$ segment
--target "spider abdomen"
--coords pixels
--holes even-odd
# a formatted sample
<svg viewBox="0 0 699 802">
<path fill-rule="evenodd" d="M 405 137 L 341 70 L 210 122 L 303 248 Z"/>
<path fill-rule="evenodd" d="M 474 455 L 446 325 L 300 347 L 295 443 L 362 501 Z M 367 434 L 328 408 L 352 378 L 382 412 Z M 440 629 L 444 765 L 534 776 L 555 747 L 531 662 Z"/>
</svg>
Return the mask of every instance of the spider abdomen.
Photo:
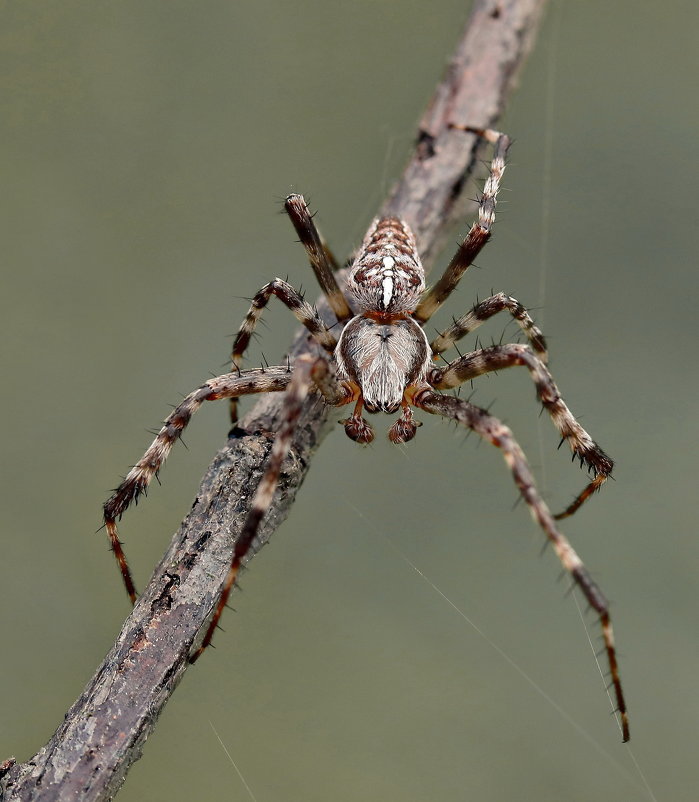
<svg viewBox="0 0 699 802">
<path fill-rule="evenodd" d="M 411 318 L 406 317 L 386 322 L 367 316 L 357 316 L 351 320 L 342 333 L 335 354 L 338 366 L 338 378 L 351 381 L 360 387 L 365 408 L 370 412 L 395 412 L 403 400 L 404 391 L 408 385 L 423 381 L 430 363 L 430 351 L 428 341 L 421 327 Z"/>
<path fill-rule="evenodd" d="M 424 271 L 418 254 L 414 235 L 405 221 L 392 217 L 374 220 L 368 231 L 347 279 L 346 289 L 354 302 L 355 308 L 362 312 L 373 311 L 389 314 L 412 312 L 425 289 Z"/>
</svg>

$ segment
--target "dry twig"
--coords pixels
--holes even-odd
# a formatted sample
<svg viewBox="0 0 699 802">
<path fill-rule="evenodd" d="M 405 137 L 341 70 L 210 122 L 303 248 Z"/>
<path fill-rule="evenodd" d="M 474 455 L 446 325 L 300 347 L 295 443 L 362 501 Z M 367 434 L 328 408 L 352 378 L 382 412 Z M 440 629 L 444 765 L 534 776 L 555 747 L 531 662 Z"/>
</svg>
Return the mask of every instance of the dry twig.
<svg viewBox="0 0 699 802">
<path fill-rule="evenodd" d="M 188 657 L 217 600 L 230 560 L 232 540 L 239 532 L 271 447 L 270 433 L 277 430 L 281 397 L 268 393 L 239 424 L 246 434 L 233 436 L 219 452 L 206 473 L 193 506 L 107 656 L 48 744 L 25 764 L 0 763 L 0 786 L 3 800 L 110 800 L 120 787 L 131 764 L 140 757 L 143 744 L 154 727 L 160 713 L 189 664 Z M 403 216 L 416 234 L 423 261 L 429 262 L 437 251 L 439 235 L 449 221 L 463 184 L 475 165 L 475 141 L 448 127 L 452 124 L 492 127 L 496 122 L 533 41 L 545 0 L 477 0 L 458 47 L 421 121 L 415 152 L 381 212 Z M 275 498 L 261 535 L 266 539 L 286 516 L 326 427 L 324 406 L 311 398 L 306 404 Z M 310 346 L 303 334 L 293 343 L 291 354 L 297 356 Z"/>
</svg>

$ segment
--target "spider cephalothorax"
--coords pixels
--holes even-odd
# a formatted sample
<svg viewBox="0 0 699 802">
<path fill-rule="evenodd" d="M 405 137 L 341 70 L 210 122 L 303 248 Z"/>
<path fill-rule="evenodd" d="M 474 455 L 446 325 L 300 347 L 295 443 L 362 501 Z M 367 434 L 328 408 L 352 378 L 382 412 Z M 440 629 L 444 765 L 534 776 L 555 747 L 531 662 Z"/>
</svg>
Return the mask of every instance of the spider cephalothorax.
<svg viewBox="0 0 699 802">
<path fill-rule="evenodd" d="M 370 443 L 375 433 L 361 413 L 401 413 L 389 430 L 389 438 L 397 444 L 412 440 L 420 424 L 413 419 L 411 407 L 449 418 L 471 430 L 500 449 L 522 497 L 571 578 L 599 617 L 624 738 L 629 738 L 627 713 L 618 669 L 608 603 L 566 537 L 558 529 L 557 520 L 573 514 L 610 476 L 613 462 L 582 427 L 566 405 L 546 365 L 547 353 L 544 337 L 520 302 L 502 292 L 484 299 L 429 342 L 423 327 L 456 287 L 460 279 L 489 238 L 510 138 L 492 130 L 470 129 L 494 144 L 494 157 L 479 205 L 478 219 L 435 285 L 425 292 L 425 278 L 414 236 L 406 222 L 394 216 L 374 220 L 348 274 L 344 294 L 336 283 L 333 258 L 320 237 L 301 195 L 289 195 L 284 206 L 307 252 L 312 267 L 338 324 L 331 330 L 318 313 L 289 283 L 277 277 L 258 291 L 235 338 L 232 353 L 233 372 L 210 380 L 184 399 L 169 416 L 153 442 L 104 506 L 105 524 L 131 600 L 137 597 L 117 532 L 116 519 L 146 490 L 194 413 L 204 401 L 230 398 L 232 419 L 237 421 L 237 398 L 242 395 L 285 390 L 284 422 L 275 439 L 268 465 L 254 495 L 243 528 L 234 543 L 230 567 L 207 632 L 190 659 L 194 661 L 209 644 L 240 569 L 253 546 L 261 522 L 270 505 L 306 394 L 315 389 L 332 407 L 354 404 L 352 415 L 343 421 L 348 437 L 360 443 Z M 440 393 L 484 374 L 515 366 L 525 366 L 533 380 L 539 400 L 571 452 L 592 472 L 592 480 L 563 512 L 554 517 L 539 493 L 525 456 L 509 428 L 486 411 L 465 400 Z M 241 372 L 240 365 L 262 311 L 273 294 L 293 312 L 325 355 L 300 357 L 293 366 Z M 491 317 L 503 311 L 510 314 L 528 340 L 527 344 L 511 343 L 478 348 L 438 367 L 434 360 Z"/>
</svg>

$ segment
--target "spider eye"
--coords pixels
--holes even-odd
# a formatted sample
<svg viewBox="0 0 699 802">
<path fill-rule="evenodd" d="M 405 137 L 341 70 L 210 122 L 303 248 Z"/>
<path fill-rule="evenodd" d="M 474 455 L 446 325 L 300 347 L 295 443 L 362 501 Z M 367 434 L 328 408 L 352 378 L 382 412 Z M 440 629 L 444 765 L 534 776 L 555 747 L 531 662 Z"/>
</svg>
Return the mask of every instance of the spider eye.
<svg viewBox="0 0 699 802">
<path fill-rule="evenodd" d="M 400 402 L 376 402 L 368 400 L 364 397 L 364 407 L 367 412 L 371 414 L 381 413 L 379 412 L 388 413 L 394 413 L 400 408 Z"/>
</svg>

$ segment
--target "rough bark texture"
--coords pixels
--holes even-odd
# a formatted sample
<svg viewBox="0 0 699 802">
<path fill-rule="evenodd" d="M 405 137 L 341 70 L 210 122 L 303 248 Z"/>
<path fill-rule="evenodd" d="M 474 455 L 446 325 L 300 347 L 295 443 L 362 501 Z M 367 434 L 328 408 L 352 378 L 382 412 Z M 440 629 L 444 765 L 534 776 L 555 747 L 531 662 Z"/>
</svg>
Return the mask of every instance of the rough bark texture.
<svg viewBox="0 0 699 802">
<path fill-rule="evenodd" d="M 114 796 L 154 727 L 162 709 L 188 667 L 188 657 L 214 607 L 229 564 L 233 539 L 239 532 L 268 455 L 279 418 L 281 396 L 271 394 L 261 399 L 210 465 L 191 510 L 104 661 L 48 744 L 26 763 L 13 765 L 11 760 L 0 765 L 0 789 L 3 800 L 108 800 Z M 439 247 L 438 238 L 452 214 L 461 189 L 475 162 L 474 138 L 449 128 L 450 124 L 494 127 L 533 40 L 545 0 L 477 0 L 463 35 L 419 127 L 416 150 L 381 212 L 403 216 L 415 231 L 424 261 L 429 263 Z M 271 512 L 263 525 L 262 540 L 266 539 L 286 516 L 309 466 L 309 462 L 324 433 L 327 416 L 319 401 L 311 397 L 306 404 Z M 291 347 L 292 356 L 308 348 L 308 337 L 301 335 Z M 205 670 L 206 659 L 196 670 Z"/>
</svg>

